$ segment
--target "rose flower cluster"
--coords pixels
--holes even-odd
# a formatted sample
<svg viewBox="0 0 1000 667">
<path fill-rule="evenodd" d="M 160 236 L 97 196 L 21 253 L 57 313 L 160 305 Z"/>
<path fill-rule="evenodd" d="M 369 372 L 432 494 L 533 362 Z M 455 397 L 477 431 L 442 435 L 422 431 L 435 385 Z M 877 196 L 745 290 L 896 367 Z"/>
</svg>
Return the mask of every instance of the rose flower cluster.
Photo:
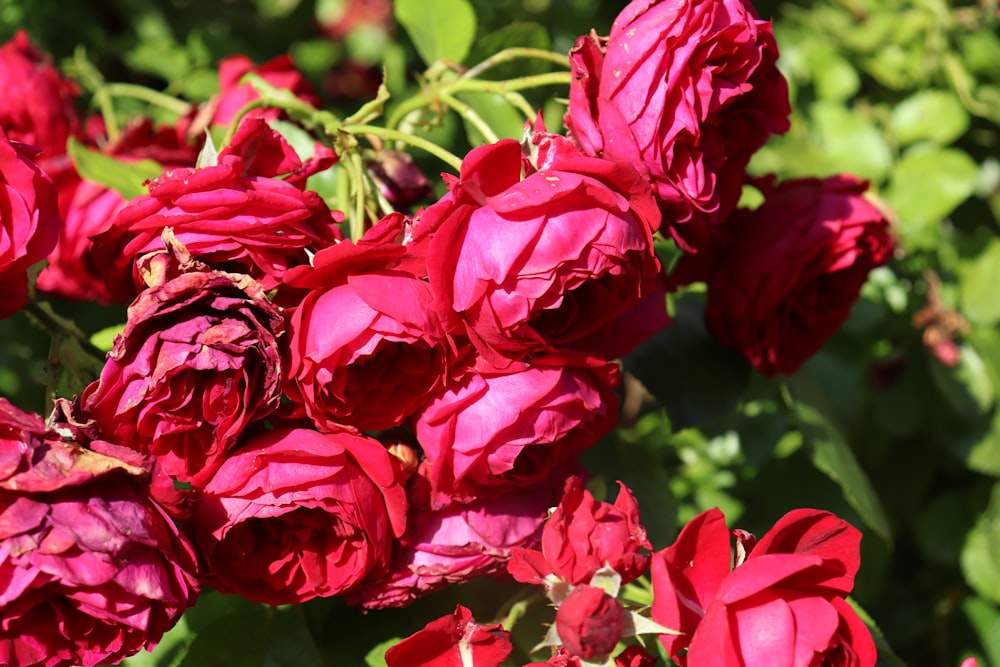
<svg viewBox="0 0 1000 667">
<path fill-rule="evenodd" d="M 445 195 L 410 215 L 408 207 L 433 190 L 405 153 L 370 162 L 373 181 L 397 208 L 349 240 L 340 229 L 345 216 L 307 186 L 309 177 L 332 167 L 340 157 L 320 141 L 306 160 L 269 124 L 283 113 L 253 104 L 259 92 L 241 79 L 249 72 L 315 106 L 320 98 L 287 56 L 258 66 L 239 55 L 220 63 L 219 95 L 165 127 L 140 118 L 116 133 L 75 111 L 76 91 L 22 33 L 0 49 L 0 80 L 18 81 L 29 93 L 0 100 L 0 233 L 0 315 L 7 316 L 27 303 L 29 266 L 47 258 L 36 289 L 68 299 L 129 304 L 124 324 L 98 377 L 77 396 L 60 399 L 48 424 L 3 402 L 0 411 L 0 575 L 0 664 L 92 665 L 121 659 L 156 643 L 205 585 L 274 606 L 338 595 L 367 609 L 402 605 L 445 586 L 488 573 L 544 586 L 558 609 L 550 645 L 558 649 L 549 665 L 608 658 L 623 635 L 658 631 L 669 654 L 682 663 L 724 639 L 732 666 L 754 650 L 860 657 L 829 664 L 870 665 L 874 652 L 846 602 L 857 565 L 857 531 L 817 511 L 791 515 L 754 546 L 741 537 L 739 566 L 730 573 L 728 532 L 717 511 L 693 520 L 673 547 L 651 555 L 632 495 L 624 487 L 614 506 L 595 501 L 581 486 L 577 457 L 617 424 L 619 359 L 669 324 L 666 291 L 694 281 L 706 282 L 708 327 L 764 374 L 793 372 L 842 323 L 870 268 L 886 261 L 891 250 L 887 222 L 853 177 L 757 184 L 766 200 L 756 211 L 737 208 L 747 162 L 770 134 L 786 130 L 789 105 L 771 29 L 744 0 L 704 0 L 682 4 L 636 0 L 623 10 L 607 37 L 582 36 L 570 54 L 573 76 L 564 136 L 529 123 L 523 141 L 503 139 L 468 152 L 457 175 L 444 174 Z M 133 200 L 81 176 L 66 151 L 67 138 L 125 164 L 152 159 L 165 169 Z M 476 623 L 461 609 L 434 629 L 463 655 L 490 654 L 484 665 L 504 660 L 503 630 Z M 633 615 L 617 600 L 619 588 L 650 570 L 656 594 L 651 620 Z M 811 630 L 782 647 L 752 644 L 756 625 L 777 617 Z M 416 665 L 428 642 L 415 639 L 389 652 L 390 664 Z M 654 241 L 675 243 L 686 253 L 669 277 L 654 251 Z M 229 126 L 231 141 L 196 152 L 192 138 Z M 649 665 L 644 651 L 634 646 L 615 658 L 620 665 Z"/>
</svg>

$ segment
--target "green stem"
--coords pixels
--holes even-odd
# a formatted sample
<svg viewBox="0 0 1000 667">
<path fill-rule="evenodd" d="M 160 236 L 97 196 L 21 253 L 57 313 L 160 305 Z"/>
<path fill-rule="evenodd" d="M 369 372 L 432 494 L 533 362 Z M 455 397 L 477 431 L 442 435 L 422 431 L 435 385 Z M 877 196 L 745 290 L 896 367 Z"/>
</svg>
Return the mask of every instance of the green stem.
<svg viewBox="0 0 1000 667">
<path fill-rule="evenodd" d="M 106 353 L 96 347 L 82 331 L 71 321 L 56 314 L 48 303 L 41 303 L 30 299 L 24 309 L 26 313 L 48 332 L 52 336 L 64 333 L 76 338 L 84 351 L 103 364 L 106 358 Z"/>
<path fill-rule="evenodd" d="M 355 151 L 350 153 L 349 158 L 350 168 L 352 173 L 351 178 L 353 190 L 354 206 L 353 214 L 349 222 L 349 232 L 351 240 L 356 242 L 364 235 L 366 219 L 365 210 L 365 182 L 366 176 L 364 167 L 359 153 Z"/>
<path fill-rule="evenodd" d="M 471 79 L 496 66 L 517 59 L 534 59 L 547 61 L 569 68 L 568 55 L 557 53 L 541 49 L 526 47 L 512 47 L 495 54 L 466 71 L 461 77 L 465 79 Z"/>
<path fill-rule="evenodd" d="M 499 138 L 492 129 L 476 111 L 472 107 L 458 99 L 443 91 L 439 93 L 439 99 L 455 111 L 476 128 L 483 136 L 488 144 L 497 142 Z"/>
<path fill-rule="evenodd" d="M 462 161 L 459 157 L 439 146 L 427 140 L 411 134 L 392 129 L 363 124 L 351 125 L 343 125 L 339 129 L 352 135 L 365 134 L 374 135 L 386 141 L 399 141 L 423 150 L 433 155 L 453 168 L 456 172 L 460 171 Z"/>
<path fill-rule="evenodd" d="M 269 102 L 262 98 L 258 98 L 247 103 L 236 112 L 229 124 L 219 148 L 220 150 L 231 142 L 243 118 L 250 112 L 258 108 L 262 108 L 270 106 Z"/>
<path fill-rule="evenodd" d="M 166 94 L 146 87 L 128 83 L 108 83 L 106 89 L 112 97 L 127 97 L 142 100 L 181 115 L 187 113 L 194 105 Z"/>
</svg>

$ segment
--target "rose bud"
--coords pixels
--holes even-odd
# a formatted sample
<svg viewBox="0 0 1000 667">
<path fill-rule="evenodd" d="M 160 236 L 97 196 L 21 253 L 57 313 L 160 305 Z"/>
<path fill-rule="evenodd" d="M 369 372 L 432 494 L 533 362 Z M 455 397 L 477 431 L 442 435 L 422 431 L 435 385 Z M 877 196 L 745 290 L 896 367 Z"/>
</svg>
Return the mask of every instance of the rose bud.
<svg viewBox="0 0 1000 667">
<path fill-rule="evenodd" d="M 396 209 L 401 210 L 431 194 L 433 189 L 431 183 L 407 153 L 390 150 L 382 150 L 377 153 L 374 159 L 367 163 L 369 173 L 383 195 Z"/>
<path fill-rule="evenodd" d="M 93 259 L 115 300 L 127 302 L 142 284 L 135 261 L 142 255 L 164 249 L 161 234 L 168 226 L 194 257 L 220 270 L 246 274 L 261 282 L 266 291 L 277 287 L 285 270 L 295 265 L 308 264 L 311 254 L 339 240 L 338 218 L 315 192 L 302 189 L 306 176 L 335 162 L 335 156 L 328 151 L 303 164 L 283 138 L 268 127 L 262 118 L 244 120 L 232 142 L 220 151 L 217 164 L 194 169 L 178 167 L 148 183 L 149 194 L 135 198 L 115 218 L 109 229 L 93 237 Z"/>
<path fill-rule="evenodd" d="M 115 664 L 145 648 L 151 649 L 195 601 L 199 591 L 194 550 L 162 510 L 148 496 L 149 471 L 143 458 L 124 448 L 98 441 L 88 450 L 48 429 L 39 416 L 23 412 L 0 398 L 0 582 L 0 665 L 61 667 Z"/>
<path fill-rule="evenodd" d="M 571 593 L 562 601 L 556 613 L 555 625 L 561 641 L 570 654 L 585 659 L 598 658 L 610 655 L 621 638 L 624 630 L 625 618 L 625 611 L 621 603 L 600 588 L 582 584 L 575 587 Z"/>
<path fill-rule="evenodd" d="M 539 133 L 535 167 L 527 166 L 527 175 L 522 179 L 523 156 L 520 144 L 511 138 L 472 150 L 463 162 L 459 179 L 451 178 L 449 194 L 423 212 L 414 226 L 413 244 L 425 244 L 429 279 L 442 312 L 457 314 L 480 354 L 498 368 L 529 355 L 580 341 L 621 315 L 653 289 L 659 269 L 650 236 L 661 221 L 647 184 L 630 164 L 582 156 L 567 140 Z"/>
<path fill-rule="evenodd" d="M 500 667 L 512 651 L 510 634 L 498 624 L 480 625 L 474 620 L 470 611 L 462 605 L 458 605 L 454 613 L 428 623 L 424 628 L 389 648 L 385 655 L 386 667 Z"/>
<path fill-rule="evenodd" d="M 407 509 L 400 465 L 376 440 L 346 432 L 326 434 L 304 429 L 276 429 L 256 435 L 228 457 L 203 490 L 193 520 L 197 545 L 210 569 L 208 583 L 223 593 L 236 593 L 254 601 L 275 605 L 300 603 L 310 599 L 346 594 L 367 577 L 377 578 L 387 572 L 393 539 L 404 531 Z"/>
<path fill-rule="evenodd" d="M 754 368 L 765 375 L 792 374 L 845 322 L 871 269 L 888 262 L 893 246 L 887 217 L 863 196 L 868 183 L 847 174 L 823 179 L 793 179 L 777 185 L 767 181 L 757 181 L 766 199 L 757 210 L 738 210 L 721 226 L 715 242 L 703 254 L 681 257 L 672 276 L 679 285 L 703 280 L 708 286 L 705 319 L 710 332 L 723 344 L 738 351 Z"/>
<path fill-rule="evenodd" d="M 592 35 L 579 38 L 569 56 L 574 75 L 565 125 L 586 154 L 634 163 L 651 183 L 662 210 L 665 228 L 685 251 L 702 250 L 718 225 L 739 202 L 744 172 L 752 154 L 764 144 L 770 135 L 784 133 L 789 127 L 790 107 L 786 82 L 775 64 L 778 52 L 770 23 L 759 20 L 749 0 L 697 0 L 682 3 L 660 0 L 634 0 L 619 13 L 606 39 Z"/>
<path fill-rule="evenodd" d="M 619 575 L 623 584 L 636 579 L 648 570 L 649 557 L 642 552 L 652 547 L 640 522 L 638 505 L 629 489 L 619 482 L 619 493 L 614 504 L 596 501 L 590 492 L 583 489 L 581 479 L 574 477 L 567 481 L 562 500 L 547 522 L 543 531 L 541 551 L 514 549 L 507 569 L 516 580 L 526 583 L 542 583 L 549 573 L 572 585 L 588 583 L 596 572 L 603 567 L 610 567 Z"/>
<path fill-rule="evenodd" d="M 0 238 L 0 310 L 0 318 L 9 316 L 24 306 L 27 301 L 29 267 L 44 258 L 53 249 L 63 223 L 59 213 L 56 191 L 51 180 L 33 160 L 38 151 L 29 146 L 8 140 L 4 131 L 0 129 Z"/>
<path fill-rule="evenodd" d="M 573 358 L 568 355 L 555 355 L 534 360 L 533 365 L 514 371 L 470 370 L 461 378 L 433 395 L 414 419 L 414 430 L 426 457 L 419 474 L 428 479 L 433 493 L 432 504 L 438 508 L 454 499 L 463 501 L 504 492 L 513 487 L 527 487 L 548 476 L 553 467 L 594 444 L 614 426 L 618 410 L 617 400 L 612 391 L 619 379 L 619 366 L 600 361 Z"/>
<path fill-rule="evenodd" d="M 105 437 L 131 449 L 154 456 L 167 474 L 198 489 L 205 485 L 249 424 L 266 416 L 276 408 L 280 399 L 281 359 L 277 340 L 283 332 L 283 316 L 267 299 L 262 287 L 248 276 L 199 269 L 195 263 L 184 264 L 183 251 L 168 241 L 180 258 L 154 254 L 145 264 L 150 284 L 129 307 L 125 330 L 118 336 L 99 379 L 86 388 L 80 400 L 85 411 L 96 421 Z"/>
</svg>

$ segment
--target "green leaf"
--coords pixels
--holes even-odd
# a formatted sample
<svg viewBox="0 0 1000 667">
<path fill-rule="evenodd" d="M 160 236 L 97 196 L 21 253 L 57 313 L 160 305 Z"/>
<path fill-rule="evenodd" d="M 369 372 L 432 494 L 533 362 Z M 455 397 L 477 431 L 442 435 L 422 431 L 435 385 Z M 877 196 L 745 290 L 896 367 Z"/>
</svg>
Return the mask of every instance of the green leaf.
<svg viewBox="0 0 1000 667">
<path fill-rule="evenodd" d="M 821 163 L 808 166 L 813 176 L 847 172 L 875 181 L 881 180 L 891 164 L 891 154 L 882 134 L 872 121 L 859 113 L 844 107 L 841 103 L 822 101 L 814 104 L 810 109 L 810 115 L 818 135 L 814 138 L 818 143 Z"/>
<path fill-rule="evenodd" d="M 527 47 L 547 50 L 550 49 L 550 40 L 548 32 L 545 27 L 537 23 L 527 22 L 514 22 L 477 39 L 469 54 L 468 61 L 472 63 L 479 63 L 507 48 L 518 47 Z M 497 79 L 508 79 L 548 71 L 551 65 L 541 61 L 524 59 L 511 63 L 506 63 L 493 67 L 483 74 L 484 78 Z"/>
<path fill-rule="evenodd" d="M 891 545 L 892 539 L 891 528 L 881 501 L 867 475 L 858 462 L 852 450 L 841 433 L 831 421 L 826 418 L 820 408 L 795 397 L 793 405 L 805 443 L 809 449 L 813 465 L 841 487 L 845 499 L 858 513 L 864 522 Z M 811 403 L 818 403 L 821 407 L 823 400 L 816 388 L 804 386 L 793 377 L 790 384 L 796 388 L 796 392 L 805 395 Z"/>
<path fill-rule="evenodd" d="M 90 336 L 90 342 L 98 349 L 107 352 L 111 350 L 114 344 L 116 337 L 124 331 L 125 324 L 123 323 L 101 329 Z"/>
<path fill-rule="evenodd" d="M 961 568 L 966 581 L 980 596 L 994 603 L 1000 603 L 1000 483 L 994 485 L 989 503 L 973 529 L 968 535 L 961 556 Z"/>
<path fill-rule="evenodd" d="M 933 358 L 929 360 L 931 375 L 945 401 L 957 415 L 966 419 L 971 419 L 986 414 L 995 402 L 996 398 L 992 380 L 983 359 L 974 348 L 966 343 L 959 345 L 960 352 L 959 363 L 954 367 L 948 367 Z"/>
<path fill-rule="evenodd" d="M 75 167 L 82 178 L 107 187 L 117 192 L 127 200 L 146 193 L 145 182 L 161 175 L 164 170 L 163 166 L 153 160 L 147 159 L 125 163 L 105 154 L 87 148 L 71 137 L 66 147 Z"/>
<path fill-rule="evenodd" d="M 996 294 L 996 288 L 1000 283 L 1000 239 L 992 238 L 979 255 L 974 258 L 961 261 L 958 268 L 959 280 L 959 294 L 962 314 L 972 322 L 988 325 L 1000 322 L 1000 301 Z"/>
<path fill-rule="evenodd" d="M 967 597 L 962 604 L 962 609 L 979 638 L 983 649 L 991 665 L 1000 665 L 1000 609 L 977 597 Z"/>
<path fill-rule="evenodd" d="M 393 637 L 378 644 L 371 649 L 365 656 L 365 664 L 369 667 L 383 667 L 386 665 L 385 654 L 389 649 L 400 642 L 402 638 L 398 637 Z"/>
<path fill-rule="evenodd" d="M 893 650 L 886 639 L 881 629 L 867 611 L 863 608 L 852 597 L 848 597 L 847 601 L 870 630 L 876 646 L 879 659 L 886 662 L 893 667 L 906 667 L 906 664 Z"/>
<path fill-rule="evenodd" d="M 469 51 L 475 38 L 476 28 L 476 16 L 470 3 L 466 0 L 395 0 L 394 9 L 396 18 L 409 35 L 423 61 L 429 66 L 439 60 L 444 60 L 454 63 L 462 63 Z"/>
<path fill-rule="evenodd" d="M 900 146 L 926 140 L 945 146 L 960 137 L 969 127 L 969 114 L 956 95 L 950 91 L 936 90 L 924 90 L 916 93 L 893 108 L 890 125 Z"/>
<path fill-rule="evenodd" d="M 896 164 L 883 197 L 899 215 L 899 226 L 905 245 L 916 248 L 935 248 L 939 242 L 939 225 L 955 208 L 974 193 L 979 167 L 964 151 L 945 148 L 934 149 L 909 152 Z"/>
</svg>

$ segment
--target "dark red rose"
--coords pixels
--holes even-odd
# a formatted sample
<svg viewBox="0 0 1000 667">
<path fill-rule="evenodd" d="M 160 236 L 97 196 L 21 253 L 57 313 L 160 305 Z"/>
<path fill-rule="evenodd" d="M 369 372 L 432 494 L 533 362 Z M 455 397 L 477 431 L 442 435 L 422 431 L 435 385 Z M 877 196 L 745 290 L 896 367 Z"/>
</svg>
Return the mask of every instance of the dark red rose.
<svg viewBox="0 0 1000 667">
<path fill-rule="evenodd" d="M 117 663 L 144 648 L 152 648 L 196 599 L 199 591 L 194 550 L 162 510 L 148 496 L 149 471 L 135 452 L 103 442 L 93 442 L 91 451 L 46 428 L 41 418 L 21 411 L 0 398 L 0 582 L 0 665 L 63 667 Z"/>
<path fill-rule="evenodd" d="M 500 667 L 512 650 L 509 633 L 498 624 L 481 625 L 475 622 L 470 611 L 462 605 L 458 605 L 454 613 L 431 622 L 419 631 L 401 641 L 386 652 L 385 659 L 387 667 L 462 667 L 469 665 L 476 667 Z"/>
<path fill-rule="evenodd" d="M 129 307 L 125 329 L 116 340 L 100 377 L 81 396 L 82 407 L 97 423 L 104 438 L 156 458 L 166 473 L 197 488 L 204 486 L 251 422 L 265 417 L 277 407 L 280 399 L 281 361 L 277 339 L 283 334 L 283 316 L 267 299 L 262 286 L 245 275 L 206 270 L 190 263 L 177 270 L 166 253 L 148 258 L 144 266 L 150 284 Z"/>
<path fill-rule="evenodd" d="M 570 654 L 585 659 L 600 658 L 609 656 L 621 638 L 623 633 L 625 622 L 625 611 L 621 603 L 600 588 L 582 584 L 575 587 L 572 591 L 561 603 L 556 613 L 555 624 L 560 639 L 563 645 Z"/>
<path fill-rule="evenodd" d="M 223 59 L 219 63 L 219 82 L 220 92 L 217 99 L 212 122 L 217 125 L 228 125 L 243 106 L 260 96 L 250 83 L 241 83 L 242 78 L 249 73 L 255 74 L 276 87 L 289 91 L 304 101 L 318 108 L 321 102 L 314 88 L 297 67 L 290 56 L 280 55 L 260 65 L 256 65 L 247 56 L 235 55 Z M 277 109 L 255 109 L 250 115 L 271 119 L 279 117 L 282 112 Z"/>
<path fill-rule="evenodd" d="M 714 229 L 738 203 L 745 169 L 752 154 L 773 134 L 788 130 L 790 109 L 786 82 L 775 65 L 778 54 L 770 23 L 759 20 L 748 0 L 697 0 L 681 3 L 663 0 L 634 0 L 619 13 L 607 39 L 592 35 L 579 38 L 570 55 L 574 76 L 565 123 L 585 153 L 637 164 L 651 183 L 664 215 L 664 226 L 685 251 L 704 249 Z"/>
<path fill-rule="evenodd" d="M 868 183 L 847 174 L 823 179 L 795 179 L 778 184 L 758 182 L 767 199 L 757 210 L 737 210 L 720 228 L 715 242 L 702 254 L 682 257 L 675 270 L 673 280 L 682 284 L 703 280 L 708 286 L 706 321 L 711 332 L 722 344 L 735 349 L 764 375 L 792 374 L 832 336 L 848 316 L 871 269 L 889 260 L 893 246 L 887 217 L 863 196 Z"/>
<path fill-rule="evenodd" d="M 273 605 L 300 603 L 310 599 L 349 593 L 367 577 L 378 578 L 388 570 L 393 540 L 405 529 L 407 507 L 400 465 L 377 441 L 347 432 L 326 434 L 304 429 L 277 429 L 257 435 L 229 456 L 203 490 L 194 517 L 194 529 L 199 549 L 211 569 L 209 582 L 218 590 Z"/>
<path fill-rule="evenodd" d="M 414 244 L 425 244 L 429 279 L 442 311 L 457 313 L 480 353 L 498 367 L 526 355 L 581 341 L 629 309 L 654 288 L 659 265 L 652 248 L 652 233 L 660 222 L 648 185 L 630 164 L 582 156 L 567 140 L 538 132 L 535 164 L 526 162 L 519 143 L 511 138 L 472 150 L 464 160 L 459 179 L 451 179 L 449 194 L 423 212 L 414 227 Z"/>
<path fill-rule="evenodd" d="M 731 536 L 721 512 L 715 508 L 698 515 L 685 526 L 675 544 L 653 555 L 652 580 L 654 589 L 653 620 L 682 634 L 659 636 L 670 656 L 682 664 L 739 667 L 758 663 L 761 655 L 774 664 L 820 664 L 835 667 L 872 667 L 876 660 L 876 650 L 870 632 L 844 598 L 850 591 L 859 565 L 860 531 L 826 511 L 799 509 L 787 514 L 755 544 L 742 539 L 748 553 L 732 567 Z"/>
<path fill-rule="evenodd" d="M 8 141 L 6 134 L 0 129 L 0 318 L 9 316 L 26 304 L 28 287 L 27 273 L 30 266 L 44 258 L 53 248 L 63 223 L 59 213 L 57 194 L 50 178 L 32 161 L 37 151 L 23 144 Z"/>
</svg>

